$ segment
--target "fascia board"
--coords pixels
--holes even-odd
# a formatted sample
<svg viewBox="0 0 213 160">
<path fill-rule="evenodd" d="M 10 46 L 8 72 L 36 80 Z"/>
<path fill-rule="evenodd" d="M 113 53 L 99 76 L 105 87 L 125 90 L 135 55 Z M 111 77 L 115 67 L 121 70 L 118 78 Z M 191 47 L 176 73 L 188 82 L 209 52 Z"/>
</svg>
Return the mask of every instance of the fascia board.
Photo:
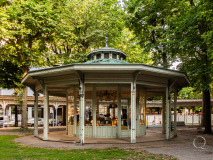
<svg viewBox="0 0 213 160">
<path fill-rule="evenodd" d="M 113 65 L 97 64 L 93 64 L 91 65 L 75 65 L 74 68 L 76 70 L 85 70 L 83 71 L 92 70 L 96 71 L 101 70 L 108 70 L 112 71 L 119 70 L 136 71 L 140 71 L 140 70 L 158 73 L 170 75 L 176 76 L 180 76 L 182 77 L 186 75 L 183 72 L 171 70 L 160 68 L 159 68 L 148 66 L 137 64 L 126 64 L 122 65 L 122 64 L 117 65 Z"/>
</svg>

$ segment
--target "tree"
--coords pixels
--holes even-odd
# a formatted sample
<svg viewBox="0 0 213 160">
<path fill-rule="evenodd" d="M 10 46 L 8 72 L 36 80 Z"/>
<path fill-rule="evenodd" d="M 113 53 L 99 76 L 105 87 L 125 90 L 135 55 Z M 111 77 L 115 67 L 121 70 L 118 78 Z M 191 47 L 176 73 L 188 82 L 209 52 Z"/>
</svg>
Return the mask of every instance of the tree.
<svg viewBox="0 0 213 160">
<path fill-rule="evenodd" d="M 179 91 L 178 95 L 178 99 L 201 99 L 202 97 L 202 93 L 197 91 L 195 91 L 195 89 L 191 87 L 185 87 Z"/>
<path fill-rule="evenodd" d="M 179 6 L 176 10 L 176 16 L 170 17 L 167 37 L 169 40 L 170 47 L 176 51 L 178 55 L 182 62 L 180 65 L 180 69 L 186 71 L 191 81 L 191 85 L 197 89 L 198 91 L 202 91 L 203 107 L 203 123 L 205 127 L 205 133 L 212 133 L 211 128 L 211 116 L 210 93 L 211 88 L 210 86 L 213 81 L 213 51 L 212 42 L 213 36 L 212 32 L 213 28 L 213 10 L 212 12 L 213 3 L 210 1 L 195 1 L 191 0 L 189 1 L 179 1 Z"/>
<path fill-rule="evenodd" d="M 114 46 L 119 41 L 117 41 L 121 36 L 124 26 L 124 13 L 117 1 L 118 0 L 97 0 L 91 1 L 83 0 L 81 1 L 75 0 L 71 1 L 65 1 L 61 13 L 60 17 L 61 21 L 56 30 L 56 31 L 53 43 L 50 44 L 51 48 L 51 52 L 54 52 L 61 60 L 63 64 L 77 63 L 81 63 L 86 61 L 86 53 L 90 52 L 91 50 L 99 47 L 103 47 L 106 45 L 105 36 L 107 35 L 109 38 L 109 46 Z"/>
<path fill-rule="evenodd" d="M 172 0 L 162 1 L 158 0 L 154 1 L 148 0 L 144 1 L 134 0 L 130 0 L 128 3 L 128 10 L 130 14 L 129 27 L 133 30 L 137 37 L 141 38 L 142 45 L 151 52 L 160 53 L 158 50 L 163 43 L 163 49 L 167 54 L 167 58 L 178 58 L 182 62 L 179 66 L 180 70 L 186 71 L 191 81 L 191 86 L 195 88 L 198 91 L 202 91 L 203 103 L 203 115 L 204 119 L 205 133 L 212 133 L 211 128 L 211 114 L 210 95 L 211 85 L 213 81 L 213 53 L 213 48 L 212 44 L 213 40 L 213 9 L 212 11 L 213 3 L 209 0 L 194 1 L 192 0 L 180 0 L 176 1 Z"/>
<path fill-rule="evenodd" d="M 0 61 L 0 87 L 5 88 L 12 88 L 17 87 L 17 84 L 20 83 L 22 78 L 23 72 L 17 65 L 15 65 L 9 61 Z"/>
<path fill-rule="evenodd" d="M 167 0 L 163 1 L 159 0 L 154 1 L 152 0 L 147 0 L 143 1 L 137 0 L 130 0 L 126 2 L 127 8 L 126 6 L 127 11 L 129 14 L 127 21 L 127 26 L 132 30 L 139 41 L 139 45 L 140 44 L 143 49 L 144 47 L 143 54 L 145 54 L 150 53 L 152 56 L 152 60 L 153 58 L 154 65 L 159 65 L 165 68 L 168 68 L 172 63 L 176 57 L 170 52 L 168 52 L 167 47 L 168 47 L 166 42 L 164 42 L 165 34 L 166 33 L 168 24 L 167 19 L 168 14 L 172 13 L 171 8 L 177 5 L 174 2 L 171 6 L 171 1 Z"/>
<path fill-rule="evenodd" d="M 18 87 L 16 82 L 20 82 L 20 76 L 23 77 L 29 70 L 31 66 L 43 65 L 48 63 L 48 56 L 46 53 L 48 47 L 45 43 L 51 41 L 53 32 L 57 25 L 57 3 L 53 3 L 52 1 L 38 1 L 34 0 L 24 1 L 14 0 L 9 2 L 4 0 L 1 4 L 0 13 L 1 22 L 0 23 L 0 47 L 1 61 L 7 64 L 11 64 L 11 67 L 7 67 L 6 70 L 3 68 L 1 68 L 1 74 L 5 74 L 5 78 L 0 80 L 3 82 L 3 86 L 10 87 Z M 22 128 L 27 128 L 27 91 L 26 87 L 23 88 L 22 103 Z M 11 81 L 9 78 L 10 76 L 16 76 Z M 12 65 L 16 69 L 12 71 Z M 19 71 L 17 75 L 16 73 L 17 69 Z"/>
</svg>

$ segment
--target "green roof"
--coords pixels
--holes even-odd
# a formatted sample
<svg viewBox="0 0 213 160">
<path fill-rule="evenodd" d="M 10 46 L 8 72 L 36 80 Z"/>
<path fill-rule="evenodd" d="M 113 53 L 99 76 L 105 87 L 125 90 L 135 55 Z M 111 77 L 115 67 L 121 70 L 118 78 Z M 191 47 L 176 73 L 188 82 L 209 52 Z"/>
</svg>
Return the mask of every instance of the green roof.
<svg viewBox="0 0 213 160">
<path fill-rule="evenodd" d="M 87 54 L 88 59 L 91 59 L 91 56 L 96 54 L 109 53 L 117 54 L 121 55 L 125 60 L 126 58 L 126 54 L 120 50 L 112 48 L 106 47 L 102 47 L 104 48 L 96 49 Z"/>
<path fill-rule="evenodd" d="M 99 63 L 104 64 L 128 64 L 130 63 L 122 60 L 114 59 L 95 59 L 97 60 L 93 60 L 85 62 L 87 64 L 91 64 L 93 63 L 96 64 L 94 63 L 101 64 Z"/>
</svg>

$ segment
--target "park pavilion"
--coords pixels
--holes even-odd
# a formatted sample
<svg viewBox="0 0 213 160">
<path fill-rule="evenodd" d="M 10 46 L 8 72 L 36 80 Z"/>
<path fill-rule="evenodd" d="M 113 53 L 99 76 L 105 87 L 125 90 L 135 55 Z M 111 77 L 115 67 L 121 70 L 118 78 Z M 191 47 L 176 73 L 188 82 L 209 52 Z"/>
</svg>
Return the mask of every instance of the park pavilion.
<svg viewBox="0 0 213 160">
<path fill-rule="evenodd" d="M 146 134 L 146 97 L 163 96 L 162 130 L 168 140 L 171 138 L 171 101 L 170 94 L 174 92 L 174 105 L 176 110 L 177 93 L 181 88 L 189 85 L 189 81 L 185 73 L 179 71 L 141 64 L 133 64 L 126 62 L 126 54 L 120 50 L 107 47 L 98 49 L 94 50 L 87 54 L 88 60 L 86 63 L 65 65 L 32 71 L 29 71 L 22 81 L 23 85 L 33 88 L 35 97 L 34 114 L 35 121 L 34 124 L 34 135 L 38 137 L 38 96 L 41 92 L 44 97 L 44 115 L 43 140 L 48 140 L 49 123 L 49 96 L 53 96 L 66 97 L 66 131 L 67 135 L 78 137 L 81 144 L 84 144 L 85 137 L 100 138 L 115 138 L 130 137 L 132 143 L 136 143 L 136 138 Z M 173 129 L 176 135 L 176 124 Z"/>
</svg>

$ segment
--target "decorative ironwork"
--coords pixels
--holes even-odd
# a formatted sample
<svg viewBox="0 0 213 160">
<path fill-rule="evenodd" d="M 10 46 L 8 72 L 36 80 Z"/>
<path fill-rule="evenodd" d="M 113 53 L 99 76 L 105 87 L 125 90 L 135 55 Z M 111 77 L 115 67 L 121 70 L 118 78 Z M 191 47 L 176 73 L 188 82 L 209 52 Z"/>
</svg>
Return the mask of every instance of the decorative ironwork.
<svg viewBox="0 0 213 160">
<path fill-rule="evenodd" d="M 97 97 L 99 100 L 103 100 L 107 101 L 116 100 L 117 98 L 117 91 L 113 90 L 101 90 L 97 91 Z"/>
</svg>

